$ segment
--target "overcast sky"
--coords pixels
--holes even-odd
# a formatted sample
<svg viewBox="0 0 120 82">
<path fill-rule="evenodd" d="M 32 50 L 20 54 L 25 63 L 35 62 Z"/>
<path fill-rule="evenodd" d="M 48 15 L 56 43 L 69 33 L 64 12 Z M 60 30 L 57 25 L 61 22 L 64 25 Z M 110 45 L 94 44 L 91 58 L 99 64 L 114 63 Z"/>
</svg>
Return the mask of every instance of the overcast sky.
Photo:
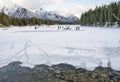
<svg viewBox="0 0 120 82">
<path fill-rule="evenodd" d="M 75 14 L 76 16 L 80 16 L 81 13 L 86 11 L 91 8 L 93 8 L 97 5 L 108 4 L 111 2 L 118 1 L 120 0 L 0 0 L 0 7 L 2 7 L 6 5 L 14 4 L 18 4 L 26 8 L 32 9 L 32 10 L 41 8 L 42 7 L 47 10 L 51 11 L 55 11 L 60 13 L 63 14 Z"/>
</svg>

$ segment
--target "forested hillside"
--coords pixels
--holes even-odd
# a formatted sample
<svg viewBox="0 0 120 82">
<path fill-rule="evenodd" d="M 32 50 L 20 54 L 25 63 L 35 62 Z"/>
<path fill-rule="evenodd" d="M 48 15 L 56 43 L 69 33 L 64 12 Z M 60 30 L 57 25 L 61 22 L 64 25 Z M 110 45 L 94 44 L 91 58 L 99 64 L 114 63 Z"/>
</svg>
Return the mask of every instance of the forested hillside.
<svg viewBox="0 0 120 82">
<path fill-rule="evenodd" d="M 107 25 L 108 26 L 112 26 L 116 24 L 118 24 L 120 27 L 120 1 L 118 2 L 114 2 L 108 5 L 103 5 L 98 7 L 97 5 L 96 8 L 94 10 L 90 9 L 89 11 L 82 14 L 81 17 L 80 21 L 81 25 L 83 25 L 87 26 L 85 25 L 90 26 L 103 26 Z"/>
<path fill-rule="evenodd" d="M 45 24 L 54 24 L 54 22 L 52 21 L 47 21 L 35 18 L 13 18 L 8 16 L 3 13 L 0 13 L 0 22 L 2 25 L 9 26 L 11 25 L 18 26 L 33 25 L 37 25 L 36 24 L 38 25 Z"/>
</svg>

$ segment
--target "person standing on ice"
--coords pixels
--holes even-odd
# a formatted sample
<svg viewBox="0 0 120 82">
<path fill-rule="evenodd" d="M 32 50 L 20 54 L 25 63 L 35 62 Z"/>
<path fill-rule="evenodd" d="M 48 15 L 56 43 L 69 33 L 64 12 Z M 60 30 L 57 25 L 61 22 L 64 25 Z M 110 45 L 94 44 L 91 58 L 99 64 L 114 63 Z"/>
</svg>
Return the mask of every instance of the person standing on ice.
<svg viewBox="0 0 120 82">
<path fill-rule="evenodd" d="M 59 27 L 58 25 L 58 29 L 59 31 Z"/>
<path fill-rule="evenodd" d="M 78 30 L 80 30 L 80 26 L 78 26 Z"/>
<path fill-rule="evenodd" d="M 37 29 L 36 25 L 35 27 L 35 31 Z"/>
</svg>

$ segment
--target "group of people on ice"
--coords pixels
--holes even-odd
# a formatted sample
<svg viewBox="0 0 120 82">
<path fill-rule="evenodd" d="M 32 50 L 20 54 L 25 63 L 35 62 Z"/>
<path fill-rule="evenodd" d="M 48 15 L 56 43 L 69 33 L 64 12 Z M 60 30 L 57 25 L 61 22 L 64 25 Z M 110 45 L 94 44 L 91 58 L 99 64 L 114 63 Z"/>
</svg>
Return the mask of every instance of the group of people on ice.
<svg viewBox="0 0 120 82">
<path fill-rule="evenodd" d="M 69 24 L 69 27 L 68 25 L 62 26 L 64 25 L 58 25 L 57 28 L 59 30 L 71 30 L 72 29 Z M 76 26 L 74 29 L 77 31 L 79 31 L 80 30 L 80 26 Z M 34 28 L 36 31 L 39 27 L 40 26 L 35 26 Z"/>
<path fill-rule="evenodd" d="M 62 30 L 60 29 L 65 30 L 71 30 L 70 26 L 59 26 L 58 24 L 58 30 Z"/>
<path fill-rule="evenodd" d="M 70 26 L 59 26 L 58 24 L 58 30 L 71 30 Z M 76 26 L 75 29 L 77 31 L 79 31 L 80 30 L 80 26 Z"/>
<path fill-rule="evenodd" d="M 76 29 L 76 31 L 79 31 L 80 30 L 80 26 L 77 26 Z"/>
</svg>

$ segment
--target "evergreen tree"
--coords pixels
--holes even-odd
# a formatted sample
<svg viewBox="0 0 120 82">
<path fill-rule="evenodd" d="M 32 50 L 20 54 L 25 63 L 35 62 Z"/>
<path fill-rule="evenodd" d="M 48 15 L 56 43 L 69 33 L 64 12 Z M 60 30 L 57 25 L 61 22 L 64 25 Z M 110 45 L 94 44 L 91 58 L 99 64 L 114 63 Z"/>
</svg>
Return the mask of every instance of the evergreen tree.
<svg viewBox="0 0 120 82">
<path fill-rule="evenodd" d="M 89 11 L 82 14 L 80 20 L 80 24 L 83 25 L 89 25 L 89 26 L 91 25 L 94 26 L 92 25 L 97 26 L 104 26 L 107 22 L 108 26 L 112 26 L 113 25 L 117 22 L 120 27 L 120 19 L 119 21 L 120 15 L 120 1 L 118 2 L 114 2 L 109 5 L 103 5 L 98 7 L 96 6 L 97 7 L 93 10 L 90 9 Z"/>
</svg>

